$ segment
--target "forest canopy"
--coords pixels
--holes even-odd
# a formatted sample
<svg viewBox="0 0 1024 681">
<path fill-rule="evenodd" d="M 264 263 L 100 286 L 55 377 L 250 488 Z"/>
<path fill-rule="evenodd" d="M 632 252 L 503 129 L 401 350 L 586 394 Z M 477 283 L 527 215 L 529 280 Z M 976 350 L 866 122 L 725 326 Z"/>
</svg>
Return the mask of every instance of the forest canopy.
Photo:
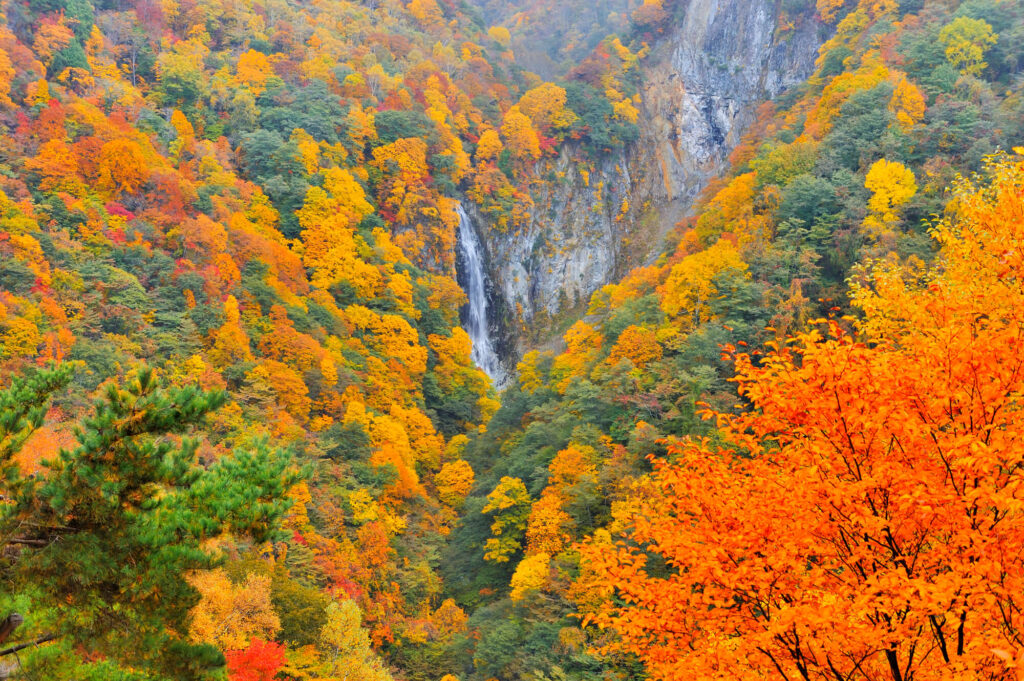
<svg viewBox="0 0 1024 681">
<path fill-rule="evenodd" d="M 775 57 L 807 49 L 809 74 L 780 74 L 776 99 L 722 104 L 738 127 L 725 129 L 712 106 L 692 110 L 718 145 L 684 182 L 695 202 L 669 221 L 645 183 L 672 192 L 667 156 L 685 157 L 687 129 L 654 113 L 660 101 L 698 102 L 674 67 L 677 28 L 735 9 L 735 2 L 405 0 L 227 3 L 214 0 L 0 0 L 0 677 L 13 679 L 299 681 L 627 681 L 645 679 L 1014 679 L 1021 664 L 1019 373 L 1024 162 L 1024 10 L 1013 0 L 787 0 L 762 7 Z M 471 222 L 485 263 L 496 248 L 525 253 L 529 267 L 479 277 L 493 314 L 483 322 L 510 374 L 497 384 L 474 361 L 462 226 Z M 574 210 L 580 237 L 600 246 L 561 259 L 559 307 L 533 313 L 502 297 L 510 289 L 540 299 L 530 275 L 569 249 L 551 229 Z M 742 65 L 706 59 L 711 83 L 747 77 Z M 603 257 L 609 277 L 584 291 L 571 280 Z"/>
</svg>

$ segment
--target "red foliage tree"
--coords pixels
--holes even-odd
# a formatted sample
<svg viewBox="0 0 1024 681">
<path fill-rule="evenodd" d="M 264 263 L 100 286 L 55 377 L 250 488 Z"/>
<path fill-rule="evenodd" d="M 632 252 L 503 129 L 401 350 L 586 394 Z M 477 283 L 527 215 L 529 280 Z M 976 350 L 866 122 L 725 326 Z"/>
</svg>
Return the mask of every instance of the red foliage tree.
<svg viewBox="0 0 1024 681">
<path fill-rule="evenodd" d="M 225 653 L 229 681 L 272 681 L 276 675 L 287 662 L 284 645 L 274 642 L 265 642 L 253 638 L 245 649 Z"/>
</svg>

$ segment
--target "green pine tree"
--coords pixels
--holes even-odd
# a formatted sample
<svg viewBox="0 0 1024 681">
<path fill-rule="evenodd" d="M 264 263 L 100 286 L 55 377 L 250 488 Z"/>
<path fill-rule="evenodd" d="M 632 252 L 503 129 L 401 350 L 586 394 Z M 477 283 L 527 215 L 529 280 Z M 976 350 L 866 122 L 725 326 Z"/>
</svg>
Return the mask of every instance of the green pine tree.
<svg viewBox="0 0 1024 681">
<path fill-rule="evenodd" d="M 69 364 L 59 368 L 50 368 L 14 378 L 10 387 L 0 392 L 0 483 L 7 498 L 16 494 L 23 480 L 14 457 L 34 431 L 42 425 L 51 395 L 68 384 L 71 378 L 71 368 Z"/>
<path fill-rule="evenodd" d="M 225 402 L 225 393 L 161 387 L 150 370 L 141 370 L 125 387 L 111 386 L 76 432 L 80 445 L 47 464 L 42 478 L 22 486 L 13 511 L 7 514 L 2 536 L 11 537 L 20 532 L 21 554 L 9 567 L 8 584 L 40 596 L 42 606 L 51 607 L 48 624 L 63 646 L 103 658 L 106 665 L 147 672 L 149 677 L 185 681 L 211 678 L 225 662 L 218 649 L 188 641 L 188 613 L 200 598 L 185 578 L 190 572 L 215 567 L 219 560 L 203 547 L 204 542 L 221 534 L 249 535 L 259 542 L 269 537 L 288 505 L 285 494 L 298 478 L 289 458 L 263 446 L 224 457 L 207 468 L 196 463 L 197 441 L 180 436 Z M 30 388 L 20 384 L 18 389 L 32 396 L 44 395 L 56 378 Z M 31 410 L 21 420 L 30 424 L 39 420 Z M 4 415 L 3 425 L 14 418 Z"/>
</svg>

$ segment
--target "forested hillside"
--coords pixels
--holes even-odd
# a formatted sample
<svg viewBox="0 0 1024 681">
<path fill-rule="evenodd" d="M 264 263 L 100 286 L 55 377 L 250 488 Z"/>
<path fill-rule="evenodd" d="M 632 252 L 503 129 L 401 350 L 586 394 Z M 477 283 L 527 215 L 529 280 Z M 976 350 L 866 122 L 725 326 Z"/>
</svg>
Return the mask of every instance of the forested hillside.
<svg viewBox="0 0 1024 681">
<path fill-rule="evenodd" d="M 464 294 L 454 281 L 457 200 L 469 196 L 497 229 L 512 229 L 527 208 L 531 164 L 569 138 L 583 142 L 622 127 L 603 91 L 581 83 L 572 91 L 585 120 L 570 110 L 566 90 L 516 68 L 506 28 L 484 26 L 470 8 L 434 3 L 171 3 L 5 2 L 0 37 L 0 221 L 0 366 L 11 410 L 0 427 L 11 504 L 5 515 L 4 607 L 25 617 L 16 639 L 57 638 L 20 656 L 31 678 L 205 678 L 226 663 L 230 678 L 335 678 L 344 672 L 388 677 L 373 647 L 400 669 L 409 650 L 443 643 L 464 629 L 465 613 L 443 593 L 437 558 L 474 474 L 460 458 L 460 438 L 486 421 L 498 405 L 487 378 L 469 362 L 470 339 L 457 325 Z M 198 444 L 167 436 L 203 422 Z M 209 496 L 210 508 L 192 509 L 195 493 Z M 179 544 L 185 554 L 167 558 L 163 544 Z M 136 427 L 140 413 L 160 422 Z"/>
<path fill-rule="evenodd" d="M 630 256 L 649 263 L 597 291 L 580 320 L 515 317 L 490 322 L 516 336 L 501 359 L 519 367 L 501 395 L 472 360 L 457 259 L 461 206 L 486 234 L 515 236 L 564 218 L 550 199 L 573 177 L 622 223 L 638 209 L 613 189 L 618 156 L 637 148 L 645 97 L 675 95 L 645 87 L 646 62 L 691 8 L 686 0 L 498 4 L 448 1 L 0 0 L 0 576 L 0 678 L 273 681 L 550 681 L 594 679 L 1013 679 L 1020 657 L 1020 454 L 1014 443 L 1019 396 L 1020 269 L 1024 130 L 1024 10 L 1015 0 L 835 0 L 766 2 L 750 15 L 772 20 L 778 47 L 809 27 L 828 35 L 810 78 L 766 103 L 688 219 L 644 232 L 669 235 L 665 244 L 637 239 Z M 558 349 L 509 352 L 568 325 Z M 653 162 L 628 182 L 662 182 L 664 168 Z"/>
<path fill-rule="evenodd" d="M 936 432 L 961 434 L 956 448 L 989 447 L 985 433 L 961 424 L 972 408 L 997 411 L 986 388 L 969 391 L 960 361 L 985 373 L 992 364 L 1014 375 L 990 378 L 1016 395 L 1016 343 L 982 334 L 963 340 L 968 309 L 980 319 L 1000 319 L 999 333 L 1016 334 L 1017 303 L 996 299 L 974 307 L 962 297 L 994 295 L 1002 284 L 988 279 L 966 282 L 964 268 L 995 278 L 993 253 L 1006 253 L 1000 281 L 1013 277 L 1016 232 L 1021 220 L 1019 160 L 990 169 L 988 158 L 1024 141 L 1024 112 L 1020 89 L 1022 8 L 1014 2 L 818 2 L 819 14 L 836 25 L 808 82 L 761 108 L 759 120 L 732 155 L 732 170 L 707 191 L 694 218 L 678 226 L 664 255 L 597 293 L 564 338 L 564 350 L 527 353 L 486 432 L 471 438 L 464 451 L 477 476 L 441 573 L 460 604 L 473 609 L 468 625 L 478 638 L 467 678 L 587 678 L 647 673 L 662 679 L 813 679 L 1008 678 L 1003 662 L 1017 656 L 1015 616 L 1000 634 L 998 608 L 1015 607 L 993 594 L 970 604 L 973 652 L 944 667 L 935 642 L 965 608 L 961 577 L 977 568 L 940 562 L 965 549 L 945 534 L 959 524 L 926 511 L 989 491 L 967 492 L 929 467 L 946 443 L 921 443 L 923 420 Z M 902 574 L 903 547 L 868 553 L 884 536 L 828 553 L 862 522 L 879 533 L 858 508 L 848 525 L 807 526 L 821 510 L 813 494 L 837 504 L 859 494 L 842 465 L 881 466 L 901 438 L 906 454 L 890 461 L 903 469 L 891 492 L 918 500 L 891 513 L 903 543 L 925 542 L 928 566 Z M 1021 529 L 1014 491 L 981 503 L 1011 534 Z M 926 383 L 946 342 L 955 357 L 950 384 Z M 1014 471 L 1021 454 L 1004 431 L 999 468 Z M 946 415 L 913 413 L 924 395 L 953 404 Z M 954 190 L 960 177 L 976 174 L 982 188 L 996 177 L 1000 190 Z M 860 580 L 827 578 L 855 568 L 858 559 L 876 566 Z M 940 258 L 933 227 L 942 218 L 948 255 Z M 901 669 L 891 675 L 883 650 L 891 641 Z M 934 280 L 944 294 L 903 291 Z M 990 569 L 1020 575 L 1019 560 Z M 858 484 L 886 488 L 885 472 L 876 477 Z M 905 612 L 883 599 L 915 599 Z M 856 342 L 893 350 L 875 357 Z M 804 578 L 797 565 L 823 560 Z M 988 250 L 984 259 L 962 253 L 967 248 Z M 914 534 L 932 522 L 934 534 Z"/>
</svg>

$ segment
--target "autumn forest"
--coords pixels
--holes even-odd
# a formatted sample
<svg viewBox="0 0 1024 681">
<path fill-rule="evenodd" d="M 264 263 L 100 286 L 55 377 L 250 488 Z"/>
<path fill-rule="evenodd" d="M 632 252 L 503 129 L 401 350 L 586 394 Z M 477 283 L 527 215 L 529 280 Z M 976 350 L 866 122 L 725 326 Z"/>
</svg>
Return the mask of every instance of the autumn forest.
<svg viewBox="0 0 1024 681">
<path fill-rule="evenodd" d="M 0 679 L 99 681 L 1005 681 L 1024 679 L 1024 3 L 1011 0 L 0 0 Z"/>
</svg>

